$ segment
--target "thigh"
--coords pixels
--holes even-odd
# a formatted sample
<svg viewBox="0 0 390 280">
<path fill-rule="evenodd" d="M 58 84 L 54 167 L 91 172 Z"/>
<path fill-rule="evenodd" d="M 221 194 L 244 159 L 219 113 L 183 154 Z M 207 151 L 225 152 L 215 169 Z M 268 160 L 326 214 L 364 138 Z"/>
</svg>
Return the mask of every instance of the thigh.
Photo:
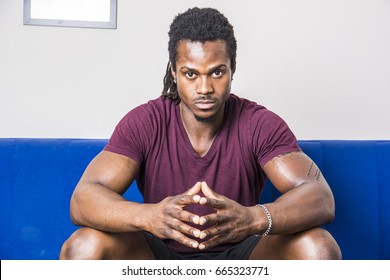
<svg viewBox="0 0 390 280">
<path fill-rule="evenodd" d="M 154 255 L 145 239 L 142 231 L 125 233 L 109 233 L 89 228 L 80 228 L 70 236 L 70 237 L 63 245 L 60 256 L 61 259 L 140 259 L 154 259 Z"/>
<path fill-rule="evenodd" d="M 288 235 L 270 235 L 262 238 L 252 252 L 250 259 L 268 259 L 281 260 L 302 259 L 325 260 L 341 259 L 341 252 L 337 243 L 330 233 L 324 229 L 319 227 Z"/>
</svg>

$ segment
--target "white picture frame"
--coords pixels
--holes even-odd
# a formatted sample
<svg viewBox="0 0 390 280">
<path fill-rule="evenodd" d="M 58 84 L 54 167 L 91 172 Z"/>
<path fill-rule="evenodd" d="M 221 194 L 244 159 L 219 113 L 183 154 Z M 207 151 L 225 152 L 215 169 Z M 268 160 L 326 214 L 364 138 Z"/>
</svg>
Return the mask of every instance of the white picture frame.
<svg viewBox="0 0 390 280">
<path fill-rule="evenodd" d="M 23 21 L 25 25 L 61 26 L 66 27 L 96 28 L 115 29 L 117 25 L 116 21 L 117 13 L 117 0 L 24 0 L 24 14 Z"/>
</svg>

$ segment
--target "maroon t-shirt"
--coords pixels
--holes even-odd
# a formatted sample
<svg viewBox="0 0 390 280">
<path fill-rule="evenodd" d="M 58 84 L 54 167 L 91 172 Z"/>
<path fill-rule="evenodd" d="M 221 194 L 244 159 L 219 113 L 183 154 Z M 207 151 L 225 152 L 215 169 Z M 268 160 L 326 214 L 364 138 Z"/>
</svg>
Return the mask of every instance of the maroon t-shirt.
<svg viewBox="0 0 390 280">
<path fill-rule="evenodd" d="M 193 148 L 181 120 L 179 106 L 170 100 L 160 97 L 132 110 L 119 122 L 105 149 L 109 151 L 127 156 L 138 162 L 141 167 L 141 171 L 137 179 L 137 183 L 146 203 L 156 203 L 168 196 L 172 196 L 183 193 L 200 181 L 205 181 L 214 191 L 240 203 L 245 206 L 254 205 L 259 202 L 259 197 L 264 185 L 266 178 L 262 168 L 269 160 L 280 154 L 300 150 L 295 137 L 287 125 L 281 118 L 264 107 L 255 103 L 231 94 L 225 106 L 225 118 L 208 152 L 204 157 L 200 157 Z M 199 251 L 185 246 L 171 240 L 166 240 L 172 249 L 180 253 L 191 252 Z M 198 205 L 192 205 L 186 208 L 192 212 L 201 216 L 210 213 L 211 209 Z M 212 251 L 221 251 L 229 245 L 215 247 Z M 198 225 L 199 230 L 204 228 Z"/>
</svg>

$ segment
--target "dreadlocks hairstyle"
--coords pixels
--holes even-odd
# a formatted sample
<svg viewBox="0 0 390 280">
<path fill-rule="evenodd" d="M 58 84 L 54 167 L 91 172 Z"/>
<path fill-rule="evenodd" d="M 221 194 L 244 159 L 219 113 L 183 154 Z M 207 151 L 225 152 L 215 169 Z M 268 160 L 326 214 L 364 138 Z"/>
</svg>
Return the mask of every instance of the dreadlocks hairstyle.
<svg viewBox="0 0 390 280">
<path fill-rule="evenodd" d="M 171 70 L 176 71 L 177 49 L 178 45 L 181 40 L 186 40 L 195 41 L 203 43 L 207 41 L 223 40 L 226 41 L 228 53 L 230 57 L 232 70 L 234 71 L 236 64 L 236 57 L 237 43 L 234 34 L 233 27 L 225 16 L 215 9 L 209 8 L 199 8 L 195 7 L 190 9 L 183 13 L 176 16 L 170 26 L 170 29 L 168 33 L 169 37 L 168 49 L 169 53 L 169 60 L 163 82 L 164 87 L 163 88 L 162 96 L 166 98 L 174 100 L 178 103 L 181 101 L 178 95 L 176 82 L 172 75 Z"/>
</svg>

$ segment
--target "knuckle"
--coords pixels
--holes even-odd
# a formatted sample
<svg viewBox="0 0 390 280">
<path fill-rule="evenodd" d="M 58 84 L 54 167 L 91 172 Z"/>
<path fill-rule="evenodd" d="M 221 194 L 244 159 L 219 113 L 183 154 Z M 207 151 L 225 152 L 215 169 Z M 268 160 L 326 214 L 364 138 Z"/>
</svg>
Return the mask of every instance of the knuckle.
<svg viewBox="0 0 390 280">
<path fill-rule="evenodd" d="M 176 212 L 176 217 L 180 220 L 182 220 L 183 214 L 184 213 L 180 210 Z"/>
<path fill-rule="evenodd" d="M 185 220 L 192 223 L 193 221 L 194 223 L 195 216 L 193 215 L 188 215 L 187 219 Z"/>
<path fill-rule="evenodd" d="M 178 203 L 181 204 L 186 204 L 187 200 L 187 197 L 185 196 L 180 196 L 178 200 Z"/>
<path fill-rule="evenodd" d="M 171 203 L 174 198 L 175 197 L 170 196 L 165 197 L 162 201 L 162 202 L 167 203 Z"/>
<path fill-rule="evenodd" d="M 162 233 L 164 237 L 170 237 L 172 234 L 172 229 L 171 229 L 167 227 L 166 227 L 162 229 Z"/>
<path fill-rule="evenodd" d="M 171 216 L 173 213 L 172 209 L 170 208 L 165 208 L 164 210 L 164 214 Z"/>
<path fill-rule="evenodd" d="M 165 222 L 168 227 L 172 229 L 176 228 L 178 224 L 177 225 L 177 220 L 175 219 L 166 219 L 166 220 Z"/>
<path fill-rule="evenodd" d="M 175 240 L 181 244 L 185 245 L 189 247 L 192 247 L 193 243 L 191 242 L 192 241 L 182 235 L 178 235 L 175 239 L 177 239 Z"/>
<path fill-rule="evenodd" d="M 185 244 L 185 241 L 183 236 L 178 236 L 177 239 L 178 242 L 182 244 Z"/>
</svg>

